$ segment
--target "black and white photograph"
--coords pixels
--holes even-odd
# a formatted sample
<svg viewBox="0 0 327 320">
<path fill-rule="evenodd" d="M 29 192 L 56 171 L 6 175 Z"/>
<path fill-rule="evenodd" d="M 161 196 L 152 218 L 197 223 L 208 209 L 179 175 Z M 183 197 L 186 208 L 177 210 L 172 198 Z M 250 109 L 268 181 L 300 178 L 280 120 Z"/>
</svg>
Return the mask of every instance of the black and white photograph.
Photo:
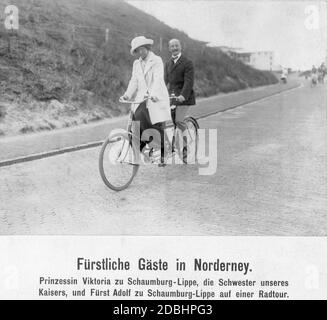
<svg viewBox="0 0 327 320">
<path fill-rule="evenodd" d="M 326 31 L 323 27 L 326 2 L 272 1 L 150 1 L 71 0 L 67 1 L 23 0 L 10 7 L 10 1 L 0 1 L 6 21 L 1 28 L 0 170 L 1 174 L 0 235 L 168 235 L 327 236 L 326 149 Z M 140 159 L 136 164 L 131 158 L 131 129 L 128 125 L 130 118 L 138 122 L 138 133 L 146 133 L 139 149 L 134 148 Z M 160 133 L 166 143 L 165 152 L 147 145 L 146 129 Z"/>
<path fill-rule="evenodd" d="M 327 1 L 185 0 L 0 0 L 1 23 L 0 28 L 0 237 L 8 239 L 12 236 L 56 236 L 147 237 L 149 245 L 159 237 L 183 238 L 256 237 L 258 242 L 267 237 L 278 240 L 284 237 L 325 239 L 327 235 L 327 5 Z"/>
</svg>

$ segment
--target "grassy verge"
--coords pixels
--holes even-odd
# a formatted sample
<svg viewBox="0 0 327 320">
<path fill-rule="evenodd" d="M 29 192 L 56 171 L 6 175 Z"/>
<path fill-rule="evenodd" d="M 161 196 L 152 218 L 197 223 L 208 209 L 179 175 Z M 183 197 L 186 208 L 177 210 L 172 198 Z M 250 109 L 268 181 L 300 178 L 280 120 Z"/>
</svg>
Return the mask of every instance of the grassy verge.
<svg viewBox="0 0 327 320">
<path fill-rule="evenodd" d="M 151 16 L 122 1 L 106 0 L 67 0 L 18 0 L 20 28 L 17 32 L 0 31 L 0 136 L 23 134 L 72 126 L 126 114 L 128 109 L 115 103 L 126 88 L 130 77 L 134 58 L 129 53 L 130 41 L 136 35 L 144 35 L 153 39 L 155 43 L 153 49 L 165 62 L 171 57 L 167 49 L 169 39 L 180 38 L 185 53 L 194 62 L 196 74 L 195 90 L 197 95 L 203 97 L 279 82 L 272 73 L 257 70 L 231 58 L 217 49 L 206 47 L 205 43 L 190 38 L 184 33 L 168 26 Z M 107 27 L 110 31 L 110 38 L 105 42 L 105 31 Z M 6 0 L 0 0 L 0 4 L 5 5 Z"/>
</svg>

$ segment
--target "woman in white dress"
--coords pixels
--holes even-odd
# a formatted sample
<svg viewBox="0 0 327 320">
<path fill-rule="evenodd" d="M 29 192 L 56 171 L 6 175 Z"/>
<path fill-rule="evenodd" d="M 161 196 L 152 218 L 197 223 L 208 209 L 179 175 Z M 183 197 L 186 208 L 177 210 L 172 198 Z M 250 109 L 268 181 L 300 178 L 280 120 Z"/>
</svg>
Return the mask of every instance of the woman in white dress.
<svg viewBox="0 0 327 320">
<path fill-rule="evenodd" d="M 133 39 L 131 43 L 131 54 L 136 56 L 139 58 L 134 61 L 132 75 L 127 89 L 122 99 L 127 100 L 142 101 L 146 97 L 150 98 L 138 105 L 135 111 L 134 121 L 140 121 L 140 130 L 141 138 L 143 132 L 148 129 L 155 129 L 160 133 L 161 141 L 161 161 L 164 162 L 164 132 L 165 122 L 171 120 L 171 116 L 169 94 L 164 81 L 164 65 L 162 59 L 151 51 L 153 40 L 145 38 L 144 36 L 140 36 Z M 141 141 L 141 151 L 150 140 L 151 139 L 147 141 Z"/>
</svg>

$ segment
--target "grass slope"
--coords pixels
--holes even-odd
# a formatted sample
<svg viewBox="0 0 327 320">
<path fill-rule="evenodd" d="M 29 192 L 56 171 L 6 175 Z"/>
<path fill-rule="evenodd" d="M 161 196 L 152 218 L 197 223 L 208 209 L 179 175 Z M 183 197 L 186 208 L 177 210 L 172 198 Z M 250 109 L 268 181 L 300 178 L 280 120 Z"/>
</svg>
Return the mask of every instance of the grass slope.
<svg viewBox="0 0 327 320">
<path fill-rule="evenodd" d="M 191 39 L 184 33 L 168 26 L 151 16 L 122 1 L 106 0 L 16 0 L 14 4 L 19 8 L 20 29 L 16 32 L 8 32 L 1 23 L 0 30 L 0 135 L 32 132 L 70 126 L 124 114 L 127 110 L 116 104 L 117 97 L 123 93 L 130 77 L 133 58 L 129 53 L 130 40 L 137 35 L 144 35 L 155 40 L 154 51 L 165 60 L 170 56 L 167 47 L 170 38 L 178 38 L 182 41 L 185 53 L 194 61 L 196 72 L 196 92 L 198 96 L 205 96 L 278 82 L 273 74 L 256 70 L 230 58 L 215 49 L 205 47 L 205 43 Z M 5 0 L 0 0 L 0 10 L 4 11 L 5 6 L 13 2 Z M 107 27 L 109 31 L 108 42 L 105 41 Z M 162 49 L 160 52 L 160 36 L 162 40 Z"/>
</svg>

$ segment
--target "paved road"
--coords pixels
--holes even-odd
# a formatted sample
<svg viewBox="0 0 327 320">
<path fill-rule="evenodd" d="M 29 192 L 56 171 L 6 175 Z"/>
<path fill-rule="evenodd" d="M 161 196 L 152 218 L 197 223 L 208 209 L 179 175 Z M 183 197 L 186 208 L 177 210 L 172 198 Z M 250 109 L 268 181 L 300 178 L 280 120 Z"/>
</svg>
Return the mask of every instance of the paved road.
<svg viewBox="0 0 327 320">
<path fill-rule="evenodd" d="M 111 130 L 118 127 L 125 128 L 128 116 L 105 120 L 89 124 L 47 132 L 28 134 L 11 137 L 0 138 L 0 167 L 8 160 L 16 159 L 22 157 L 56 150 L 66 148 L 76 147 L 76 145 L 83 145 L 96 142 L 102 142 Z M 295 87 L 299 85 L 297 77 L 292 77 L 288 84 L 285 85 L 281 84 L 265 86 L 244 90 L 228 94 L 222 94 L 203 99 L 198 99 L 197 105 L 191 108 L 190 114 L 196 117 L 231 108 L 243 103 L 250 102 Z"/>
<path fill-rule="evenodd" d="M 106 189 L 99 177 L 97 164 L 99 147 L 12 166 L 0 168 L 0 234 L 34 234 L 133 235 L 270 235 L 293 236 L 327 236 L 327 130 L 326 126 L 327 86 L 322 86 L 312 89 L 306 85 L 302 88 L 283 93 L 265 100 L 211 116 L 200 121 L 201 128 L 218 128 L 218 171 L 212 176 L 199 176 L 197 166 L 142 167 L 132 186 L 124 192 L 116 193 Z"/>
</svg>

